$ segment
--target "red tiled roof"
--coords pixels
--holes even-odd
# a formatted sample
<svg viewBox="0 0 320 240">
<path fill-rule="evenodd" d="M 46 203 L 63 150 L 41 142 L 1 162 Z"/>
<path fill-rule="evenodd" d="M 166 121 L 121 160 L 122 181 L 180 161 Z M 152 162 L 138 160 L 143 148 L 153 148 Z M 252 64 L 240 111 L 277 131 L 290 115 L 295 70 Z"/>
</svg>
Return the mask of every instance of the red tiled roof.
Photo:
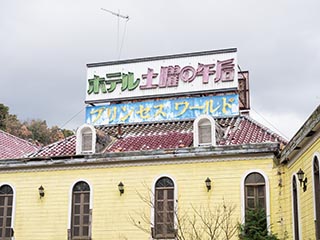
<svg viewBox="0 0 320 240">
<path fill-rule="evenodd" d="M 186 122 L 171 122 L 159 123 L 145 124 L 133 125 L 121 126 L 121 133 L 119 138 L 111 145 L 106 150 L 110 152 L 117 151 L 130 151 L 145 150 L 166 149 L 192 146 L 193 138 L 192 128 L 193 124 L 190 120 Z M 103 127 L 100 129 L 112 136 L 117 136 L 119 130 L 118 127 Z"/>
<path fill-rule="evenodd" d="M 0 159 L 10 159 L 21 158 L 32 152 L 33 152 L 39 149 L 39 147 L 27 141 L 0 130 Z"/>
<path fill-rule="evenodd" d="M 66 156 L 75 155 L 76 153 L 76 138 L 73 134 L 73 136 L 67 137 L 67 138 L 43 147 L 36 152 L 32 153 L 27 157 L 40 157 L 59 156 Z"/>
<path fill-rule="evenodd" d="M 166 149 L 192 147 L 193 145 L 193 121 L 164 122 L 158 123 L 138 124 L 115 126 L 100 126 L 96 128 L 114 138 L 110 144 L 105 148 L 103 152 L 124 152 L 144 150 Z M 271 142 L 277 142 L 286 144 L 286 140 L 249 117 L 243 116 L 237 117 L 216 119 L 216 137 L 217 145 L 234 145 L 249 144 Z M 52 144 L 42 148 L 36 153 L 29 156 L 33 157 L 63 156 L 70 155 L 75 155 L 76 137 L 72 136 L 64 140 Z"/>
</svg>

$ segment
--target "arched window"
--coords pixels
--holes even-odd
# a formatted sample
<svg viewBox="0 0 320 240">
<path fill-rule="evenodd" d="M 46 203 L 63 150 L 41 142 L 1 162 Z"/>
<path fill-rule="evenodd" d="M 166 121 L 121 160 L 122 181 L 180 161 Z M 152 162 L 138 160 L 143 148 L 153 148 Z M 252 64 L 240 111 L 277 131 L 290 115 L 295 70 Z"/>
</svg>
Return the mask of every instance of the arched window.
<svg viewBox="0 0 320 240">
<path fill-rule="evenodd" d="M 195 119 L 193 128 L 194 132 L 194 146 L 196 147 L 206 145 L 215 145 L 215 122 L 213 118 L 211 116 L 207 115 L 201 115 Z"/>
<path fill-rule="evenodd" d="M 266 209 L 266 196 L 265 181 L 264 177 L 260 174 L 256 172 L 255 172 L 248 175 L 245 180 L 245 206 L 246 210 L 261 208 Z"/>
<path fill-rule="evenodd" d="M 313 168 L 314 192 L 314 198 L 315 216 L 315 220 L 316 234 L 316 238 L 317 240 L 320 239 L 320 188 L 319 169 L 319 160 L 317 156 L 314 156 L 313 163 Z"/>
<path fill-rule="evenodd" d="M 299 212 L 298 201 L 298 191 L 296 178 L 297 177 L 293 176 L 292 183 L 292 201 L 293 209 L 293 222 L 294 240 L 299 240 L 299 215 L 298 210 Z"/>
<path fill-rule="evenodd" d="M 175 238 L 174 218 L 175 220 L 174 198 L 175 200 L 174 191 L 174 182 L 168 177 L 162 177 L 158 179 L 155 185 L 155 195 L 154 212 L 155 210 L 154 217 L 154 222 L 153 237 L 161 239 Z"/>
<path fill-rule="evenodd" d="M 91 239 L 91 228 L 90 224 L 91 220 L 90 201 L 90 188 L 88 184 L 84 181 L 80 181 L 74 185 L 72 192 L 72 202 L 71 225 L 71 240 L 87 240 Z"/>
<path fill-rule="evenodd" d="M 12 224 L 12 220 L 13 200 L 13 189 L 8 185 L 2 185 L 0 188 L 0 239 L 5 239 L 3 240 L 10 239 L 13 235 Z"/>
<path fill-rule="evenodd" d="M 211 132 L 211 124 L 209 120 L 207 119 L 201 119 L 198 124 L 198 128 L 199 142 L 200 145 L 206 144 L 210 144 L 211 142 L 211 137 L 212 139 Z"/>
<path fill-rule="evenodd" d="M 79 154 L 91 153 L 95 153 L 96 133 L 95 128 L 92 126 L 87 124 L 83 124 L 77 131 L 77 135 L 76 142 L 77 140 L 76 147 L 76 153 Z"/>
</svg>

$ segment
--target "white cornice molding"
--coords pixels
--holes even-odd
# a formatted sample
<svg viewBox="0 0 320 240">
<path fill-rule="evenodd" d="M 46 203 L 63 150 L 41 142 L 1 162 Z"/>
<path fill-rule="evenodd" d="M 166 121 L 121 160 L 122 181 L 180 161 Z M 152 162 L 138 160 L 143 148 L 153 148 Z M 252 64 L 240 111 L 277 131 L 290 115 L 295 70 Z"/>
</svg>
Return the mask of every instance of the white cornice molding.
<svg viewBox="0 0 320 240">
<path fill-rule="evenodd" d="M 155 159 L 155 161 L 126 161 L 128 162 L 118 161 L 111 162 L 105 161 L 101 161 L 95 164 L 73 164 L 61 166 L 40 167 L 30 168 L 1 169 L 0 172 L 1 174 L 6 173 L 29 172 L 37 172 L 71 170 L 90 169 L 113 168 L 132 167 L 141 166 L 170 165 L 183 164 L 206 163 L 222 162 L 239 161 L 243 161 L 250 160 L 252 161 L 266 159 L 270 159 L 272 162 L 275 156 L 271 153 L 264 153 L 260 154 L 251 156 L 243 156 L 245 155 L 237 156 L 223 157 L 207 158 L 209 157 L 204 158 L 178 159 L 173 158 L 171 159 L 162 159 L 164 160 Z"/>
</svg>

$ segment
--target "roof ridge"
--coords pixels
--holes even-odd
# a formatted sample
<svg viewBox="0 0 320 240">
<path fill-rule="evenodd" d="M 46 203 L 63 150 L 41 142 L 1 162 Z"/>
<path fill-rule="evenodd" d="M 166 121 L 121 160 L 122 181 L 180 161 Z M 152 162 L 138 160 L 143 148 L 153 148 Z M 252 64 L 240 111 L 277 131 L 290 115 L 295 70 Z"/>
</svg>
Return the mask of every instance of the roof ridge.
<svg viewBox="0 0 320 240">
<path fill-rule="evenodd" d="M 246 119 L 252 123 L 263 129 L 263 130 L 279 139 L 279 141 L 286 143 L 288 143 L 288 140 L 284 137 L 267 127 L 263 124 L 261 123 L 249 116 L 241 115 L 243 116 L 239 116 L 244 118 Z"/>
</svg>

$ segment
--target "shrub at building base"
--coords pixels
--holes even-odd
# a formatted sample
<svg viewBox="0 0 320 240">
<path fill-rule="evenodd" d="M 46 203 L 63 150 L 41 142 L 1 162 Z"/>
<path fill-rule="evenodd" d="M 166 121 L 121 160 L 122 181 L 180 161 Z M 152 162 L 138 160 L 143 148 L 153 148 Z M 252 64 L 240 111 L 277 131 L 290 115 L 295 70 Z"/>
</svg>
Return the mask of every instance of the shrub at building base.
<svg viewBox="0 0 320 240">
<path fill-rule="evenodd" d="M 276 235 L 272 234 L 273 233 L 268 233 L 268 228 L 267 224 L 266 213 L 264 209 L 260 208 L 252 210 L 249 210 L 246 212 L 245 223 L 239 226 L 240 233 L 239 235 L 239 239 L 242 240 L 279 240 Z"/>
</svg>

